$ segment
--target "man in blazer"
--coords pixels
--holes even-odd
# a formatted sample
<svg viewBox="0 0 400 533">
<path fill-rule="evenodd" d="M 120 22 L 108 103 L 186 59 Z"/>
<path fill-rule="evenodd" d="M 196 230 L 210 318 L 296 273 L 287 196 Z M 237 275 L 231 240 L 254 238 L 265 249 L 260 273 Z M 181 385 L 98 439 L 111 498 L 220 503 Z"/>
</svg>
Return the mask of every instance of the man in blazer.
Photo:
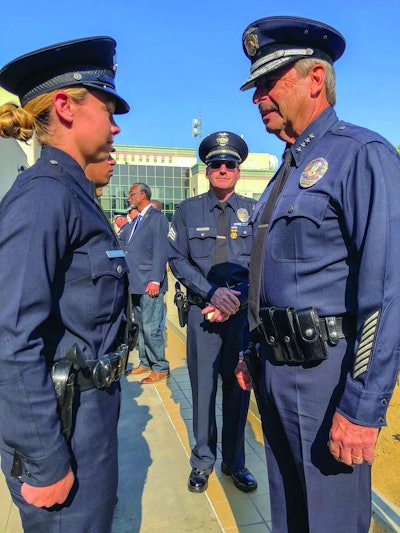
<svg viewBox="0 0 400 533">
<path fill-rule="evenodd" d="M 169 377 L 169 364 L 165 357 L 165 347 L 163 323 L 164 301 L 164 295 L 168 288 L 166 270 L 168 247 L 167 235 L 168 231 L 168 221 L 165 215 L 150 205 L 151 189 L 144 183 L 139 182 L 131 186 L 128 196 L 128 203 L 138 210 L 138 216 L 129 224 L 125 225 L 120 234 L 120 239 L 125 249 L 127 262 L 129 267 L 129 280 L 134 316 L 139 326 L 139 365 L 127 373 L 133 375 L 151 373 L 140 382 L 144 384 L 153 383 Z"/>
</svg>

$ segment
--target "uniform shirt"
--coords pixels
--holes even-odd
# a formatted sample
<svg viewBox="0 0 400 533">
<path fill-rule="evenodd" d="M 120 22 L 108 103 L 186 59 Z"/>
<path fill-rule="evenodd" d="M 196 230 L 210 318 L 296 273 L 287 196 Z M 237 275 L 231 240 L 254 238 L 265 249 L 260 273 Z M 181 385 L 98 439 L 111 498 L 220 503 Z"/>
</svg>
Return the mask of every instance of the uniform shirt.
<svg viewBox="0 0 400 533">
<path fill-rule="evenodd" d="M 212 192 L 207 193 L 187 199 L 177 206 L 168 236 L 169 242 L 169 264 L 173 273 L 177 279 L 183 283 L 190 293 L 200 296 L 204 302 L 209 301 L 217 288 L 223 286 L 229 286 L 241 291 L 239 299 L 243 304 L 247 300 L 248 286 L 248 270 L 252 241 L 252 227 L 247 224 L 253 212 L 256 201 L 252 199 L 233 193 L 227 201 L 226 212 L 228 231 L 227 235 L 228 275 L 223 281 L 218 274 L 218 269 L 214 266 L 217 231 L 217 219 L 221 210 L 216 205 L 220 203 Z"/>
<path fill-rule="evenodd" d="M 116 238 L 100 208 L 94 203 L 93 184 L 86 178 L 82 169 L 74 159 L 58 149 L 46 147 L 37 163 L 19 175 L 0 205 L 0 424 L 1 446 L 11 453 L 16 450 L 21 457 L 29 460 L 29 478 L 23 473 L 22 480 L 34 485 L 49 485 L 65 476 L 69 463 L 69 453 L 60 429 L 60 424 L 55 393 L 49 370 L 55 360 L 61 359 L 76 342 L 87 359 L 96 359 L 109 351 L 116 337 L 123 313 L 126 297 L 125 288 L 127 267 Z"/>
<path fill-rule="evenodd" d="M 289 176 L 272 214 L 264 255 L 261 291 L 261 305 L 266 306 L 303 308 L 315 306 L 320 316 L 352 314 L 356 317 L 358 336 L 353 374 L 349 376 L 339 409 L 347 418 L 359 424 L 378 427 L 384 425 L 387 406 L 398 374 L 400 346 L 400 159 L 395 149 L 383 138 L 374 132 L 338 120 L 333 109 L 329 108 L 318 117 L 301 135 L 291 149 L 294 160 Z M 256 208 L 255 219 L 259 220 L 267 197 L 272 187 L 268 187 Z"/>
</svg>

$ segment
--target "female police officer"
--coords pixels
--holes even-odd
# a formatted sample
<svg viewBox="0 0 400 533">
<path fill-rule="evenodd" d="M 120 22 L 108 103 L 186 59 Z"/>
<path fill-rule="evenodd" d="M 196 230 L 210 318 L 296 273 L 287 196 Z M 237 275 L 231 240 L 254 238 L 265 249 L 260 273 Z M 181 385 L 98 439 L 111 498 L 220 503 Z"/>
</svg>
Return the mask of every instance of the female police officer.
<svg viewBox="0 0 400 533">
<path fill-rule="evenodd" d="M 0 72 L 0 86 L 19 96 L 22 107 L 7 103 L 0 107 L 0 135 L 25 141 L 31 138 L 34 131 L 43 149 L 38 162 L 19 175 L 0 205 L 0 300 L 0 435 L 1 465 L 12 497 L 19 509 L 25 531 L 68 532 L 106 532 L 110 530 L 117 489 L 117 422 L 119 410 L 119 368 L 124 359 L 118 346 L 125 305 L 126 264 L 116 238 L 99 206 L 95 204 L 93 184 L 84 175 L 86 164 L 106 160 L 112 148 L 114 137 L 120 130 L 113 118 L 113 113 L 126 113 L 130 107 L 115 91 L 115 41 L 108 37 L 93 37 L 54 45 L 22 56 L 7 64 Z M 69 428 L 62 427 L 51 370 L 56 362 L 66 362 L 66 378 L 72 365 L 67 361 L 73 357 L 77 391 L 72 405 L 67 403 L 64 422 L 68 422 L 68 408 L 73 408 L 71 437 L 67 439 Z M 108 376 L 102 373 L 105 354 L 114 354 Z M 65 381 L 60 380 L 58 392 L 63 396 Z"/>
</svg>

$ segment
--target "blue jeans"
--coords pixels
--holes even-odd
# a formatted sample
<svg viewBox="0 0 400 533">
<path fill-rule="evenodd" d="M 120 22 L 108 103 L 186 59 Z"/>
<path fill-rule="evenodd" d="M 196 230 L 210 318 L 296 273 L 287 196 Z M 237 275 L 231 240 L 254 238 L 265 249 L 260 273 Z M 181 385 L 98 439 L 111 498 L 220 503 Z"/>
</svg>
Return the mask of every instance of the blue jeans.
<svg viewBox="0 0 400 533">
<path fill-rule="evenodd" d="M 164 323 L 164 293 L 160 293 L 157 297 L 152 298 L 146 294 L 132 294 L 132 300 L 134 317 L 139 327 L 139 335 L 138 337 L 140 366 L 151 369 L 154 372 L 164 372 L 169 371 L 169 364 L 165 357 Z"/>
</svg>

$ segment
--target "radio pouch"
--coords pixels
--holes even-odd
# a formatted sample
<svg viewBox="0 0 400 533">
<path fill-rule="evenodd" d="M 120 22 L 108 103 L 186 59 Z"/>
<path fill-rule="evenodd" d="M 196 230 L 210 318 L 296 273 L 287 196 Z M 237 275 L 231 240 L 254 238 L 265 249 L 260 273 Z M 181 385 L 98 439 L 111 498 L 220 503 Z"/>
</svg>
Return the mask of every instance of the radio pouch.
<svg viewBox="0 0 400 533">
<path fill-rule="evenodd" d="M 321 331 L 319 318 L 315 308 L 312 307 L 297 310 L 294 316 L 294 324 L 296 331 L 297 337 L 301 346 L 305 361 L 312 362 L 322 361 L 328 357 L 328 351 L 326 341 L 323 339 Z"/>
</svg>

